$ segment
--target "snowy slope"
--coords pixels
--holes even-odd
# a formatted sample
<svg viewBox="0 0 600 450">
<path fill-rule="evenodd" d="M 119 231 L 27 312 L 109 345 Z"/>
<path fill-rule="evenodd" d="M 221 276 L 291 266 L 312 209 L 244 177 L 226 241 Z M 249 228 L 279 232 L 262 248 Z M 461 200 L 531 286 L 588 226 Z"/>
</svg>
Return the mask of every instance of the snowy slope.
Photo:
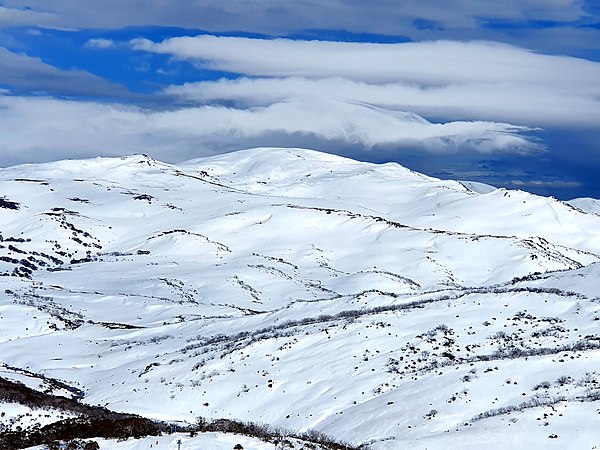
<svg viewBox="0 0 600 450">
<path fill-rule="evenodd" d="M 301 149 L 254 149 L 170 166 L 142 155 L 19 166 L 0 170 L 0 349 L 1 375 L 36 386 L 43 377 L 60 380 L 85 402 L 158 419 L 193 422 L 197 416 L 250 420 L 302 431 L 312 428 L 346 441 L 371 444 L 372 449 L 513 447 L 590 448 L 600 444 L 596 434 L 600 393 L 600 306 L 600 217 L 588 208 L 518 191 L 477 189 L 465 183 L 433 179 L 394 164 L 374 165 Z"/>
<path fill-rule="evenodd" d="M 189 437 L 189 435 L 180 434 L 168 435 L 157 437 L 149 437 L 138 439 L 131 439 L 119 442 L 115 440 L 110 440 L 100 439 L 94 440 L 99 444 L 101 449 L 114 450 L 146 450 L 150 449 L 171 450 L 177 450 L 180 442 L 180 448 L 184 450 L 229 450 L 233 449 L 235 445 L 242 445 L 244 450 L 278 450 L 274 444 L 263 442 L 257 439 L 242 436 L 217 433 L 207 433 L 194 437 Z M 32 447 L 28 450 L 45 450 L 45 446 Z"/>
<path fill-rule="evenodd" d="M 575 199 L 568 202 L 571 205 L 584 211 L 589 213 L 600 214 L 600 200 L 588 198 L 581 198 L 579 199 Z"/>
</svg>

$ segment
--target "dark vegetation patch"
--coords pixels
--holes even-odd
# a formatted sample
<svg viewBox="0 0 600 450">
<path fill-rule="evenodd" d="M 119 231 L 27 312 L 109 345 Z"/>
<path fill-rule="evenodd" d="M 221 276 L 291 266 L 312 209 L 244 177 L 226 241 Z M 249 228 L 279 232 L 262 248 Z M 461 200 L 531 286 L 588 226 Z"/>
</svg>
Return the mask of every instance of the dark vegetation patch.
<svg viewBox="0 0 600 450">
<path fill-rule="evenodd" d="M 130 437 L 138 438 L 150 435 L 155 436 L 167 429 L 166 425 L 152 420 L 129 414 L 113 412 L 103 407 L 84 404 L 75 399 L 59 396 L 37 391 L 19 383 L 0 378 L 0 401 L 21 404 L 31 408 L 52 409 L 80 414 L 79 418 L 62 420 L 42 427 L 35 425 L 25 430 L 17 431 L 0 430 L 0 449 L 18 449 L 45 444 L 49 445 L 55 441 L 66 441 L 96 437 L 123 439 Z"/>
<path fill-rule="evenodd" d="M 19 260 L 17 259 L 5 256 L 0 256 L 0 261 L 1 261 L 13 264 L 19 264 Z"/>
<path fill-rule="evenodd" d="M 0 377 L 0 401 L 13 402 L 20 403 L 30 407 L 53 406 L 49 404 L 45 405 L 39 402 L 50 401 L 47 397 L 54 398 L 65 398 L 63 397 L 57 397 L 50 395 L 56 390 L 65 390 L 71 393 L 74 399 L 78 400 L 83 398 L 84 394 L 81 390 L 56 379 L 21 368 L 7 365 L 2 365 L 2 367 L 12 372 L 22 374 L 32 378 L 39 379 L 45 388 L 43 392 L 28 388 L 20 383 L 10 381 Z M 27 399 L 32 400 L 29 404 Z M 68 409 L 63 406 L 62 409 Z"/>
<path fill-rule="evenodd" d="M 47 215 L 70 215 L 77 216 L 80 214 L 76 211 L 69 210 L 61 207 L 52 207 L 50 211 L 45 213 Z"/>
<path fill-rule="evenodd" d="M 47 186 L 49 184 L 46 180 L 38 179 L 21 178 L 17 178 L 13 180 L 19 182 L 27 182 L 36 183 Z"/>
<path fill-rule="evenodd" d="M 62 265 L 63 261 L 51 255 L 47 254 L 43 252 L 31 251 L 30 254 L 33 255 L 41 257 L 47 259 L 56 265 Z"/>
<path fill-rule="evenodd" d="M 69 221 L 71 217 L 80 217 L 80 214 L 76 211 L 69 210 L 61 207 L 55 207 L 48 211 L 44 212 L 43 214 L 58 222 L 60 228 L 62 228 L 72 233 L 69 237 L 72 241 L 85 247 L 94 247 L 98 249 L 102 248 L 99 239 L 93 236 L 88 232 L 79 228 Z M 56 251 L 56 253 L 62 256 L 67 256 L 62 252 Z M 57 249 L 61 247 L 58 245 Z"/>
<path fill-rule="evenodd" d="M 6 197 L 0 197 L 0 208 L 8 209 L 13 210 L 18 210 L 20 207 L 19 203 L 8 200 Z"/>
<path fill-rule="evenodd" d="M 137 200 L 146 201 L 150 203 L 151 203 L 154 198 L 154 197 L 148 194 L 140 194 L 134 196 L 133 199 Z"/>
<path fill-rule="evenodd" d="M 164 203 L 162 206 L 166 208 L 172 209 L 173 210 L 177 210 L 183 212 L 184 212 L 183 208 L 179 207 L 176 206 L 170 203 Z"/>
<path fill-rule="evenodd" d="M 16 450 L 38 445 L 46 445 L 50 448 L 60 448 L 60 441 L 72 443 L 75 449 L 97 449 L 92 442 L 86 443 L 81 439 L 99 438 L 125 440 L 131 437 L 136 438 L 155 436 L 169 432 L 172 428 L 168 423 L 155 421 L 135 415 L 114 412 L 102 407 L 83 404 L 76 400 L 36 391 L 21 384 L 0 378 L 0 401 L 18 403 L 33 408 L 55 409 L 79 414 L 82 417 L 61 420 L 42 427 L 37 424 L 24 430 L 13 431 L 0 429 L 0 448 Z M 285 439 L 296 439 L 304 442 L 304 448 L 321 448 L 327 450 L 368 450 L 365 445 L 354 445 L 338 441 L 316 430 L 299 433 L 265 424 L 259 424 L 226 419 L 208 420 L 199 417 L 197 423 L 182 430 L 191 434 L 211 432 L 233 433 L 252 437 L 276 444 L 285 444 Z"/>
<path fill-rule="evenodd" d="M 303 441 L 305 443 L 303 448 L 316 448 L 314 444 L 316 444 L 327 450 L 369 450 L 365 444 L 355 445 L 349 443 L 337 441 L 331 437 L 325 434 L 313 429 L 300 433 L 266 424 L 259 424 L 251 422 L 244 422 L 227 419 L 217 419 L 212 421 L 199 417 L 195 427 L 189 428 L 192 433 L 216 432 L 229 433 L 243 435 L 257 438 L 266 442 L 285 445 L 285 439 L 295 439 Z"/>
<path fill-rule="evenodd" d="M 12 237 L 3 237 L 0 233 L 0 242 L 13 242 L 20 243 L 31 242 L 31 239 L 29 238 L 17 238 L 10 236 Z"/>
<path fill-rule="evenodd" d="M 129 324 L 112 322 L 98 322 L 98 324 L 109 329 L 142 329 L 143 327 L 133 325 Z"/>
<path fill-rule="evenodd" d="M 10 256 L 0 255 L 0 261 L 14 265 L 12 272 L 1 272 L 0 276 L 13 276 L 31 279 L 32 273 L 42 267 L 49 271 L 58 270 L 57 266 L 61 266 L 64 262 L 56 257 L 43 252 L 38 252 L 34 250 L 27 251 L 12 244 L 7 245 L 9 246 L 0 245 L 0 249 L 5 249 L 12 253 L 26 256 L 19 259 Z M 22 243 L 31 242 L 31 238 L 19 238 L 9 237 L 5 238 L 0 234 L 0 242 L 7 242 Z"/>
<path fill-rule="evenodd" d="M 296 327 L 339 321 L 351 321 L 365 316 L 376 315 L 389 312 L 402 311 L 424 308 L 430 304 L 458 299 L 473 294 L 491 294 L 529 292 L 567 297 L 582 298 L 581 294 L 552 288 L 527 288 L 515 287 L 513 288 L 470 288 L 455 294 L 444 294 L 440 296 L 406 302 L 361 309 L 357 310 L 343 310 L 333 314 L 327 314 L 295 320 L 288 320 L 278 324 L 251 331 L 244 331 L 231 335 L 219 334 L 208 337 L 199 335 L 195 338 L 188 339 L 189 344 L 180 350 L 184 354 L 192 350 L 201 349 L 195 356 L 207 353 L 211 350 L 216 349 L 223 351 L 234 351 L 265 339 L 285 337 L 297 334 Z M 501 350 L 492 355 L 480 355 L 478 360 L 508 359 L 512 357 L 529 356 L 558 353 L 562 351 L 575 351 L 596 348 L 595 343 L 580 342 L 571 347 L 546 349 L 531 349 L 521 355 L 504 354 L 505 350 Z M 398 299 L 398 294 L 372 289 L 353 295 L 358 298 L 371 293 Z M 466 361 L 457 358 L 456 363 L 461 363 Z M 600 348 L 600 344 L 596 347 Z"/>
<path fill-rule="evenodd" d="M 79 264 L 93 262 L 97 260 L 96 258 L 89 257 L 85 257 L 83 258 L 74 258 L 70 260 L 70 264 L 74 265 L 75 264 Z"/>
<path fill-rule="evenodd" d="M 61 321 L 67 329 L 76 329 L 84 323 L 84 317 L 81 313 L 77 312 L 72 309 L 66 308 L 57 303 L 53 297 L 41 295 L 34 292 L 26 292 L 22 293 L 10 291 L 10 294 L 13 298 L 13 303 L 19 305 L 24 305 L 33 307 L 48 314 L 54 318 Z M 25 269 L 26 268 L 19 267 L 14 270 Z"/>
<path fill-rule="evenodd" d="M 72 441 L 81 439 L 98 438 L 125 440 L 131 437 L 138 439 L 147 436 L 157 436 L 168 429 L 166 425 L 145 418 L 134 416 L 128 416 L 120 418 L 108 419 L 89 417 L 62 420 L 42 427 L 34 426 L 22 431 L 8 431 L 0 433 L 0 449 L 21 449 L 39 445 L 56 446 L 56 441 Z"/>
<path fill-rule="evenodd" d="M 472 422 L 474 422 L 496 416 L 509 414 L 513 412 L 519 412 L 530 408 L 550 406 L 564 401 L 565 397 L 559 397 L 553 398 L 536 396 L 517 405 L 512 405 L 489 410 L 481 413 L 472 418 Z"/>
</svg>

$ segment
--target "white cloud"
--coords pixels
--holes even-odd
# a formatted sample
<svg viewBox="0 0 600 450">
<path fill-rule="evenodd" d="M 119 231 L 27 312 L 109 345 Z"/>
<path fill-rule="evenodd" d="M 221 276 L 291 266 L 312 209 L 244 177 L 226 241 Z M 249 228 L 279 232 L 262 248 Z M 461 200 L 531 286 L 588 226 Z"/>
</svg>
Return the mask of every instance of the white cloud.
<svg viewBox="0 0 600 450">
<path fill-rule="evenodd" d="M 294 77 L 286 78 L 244 78 L 232 80 L 224 79 L 213 81 L 207 81 L 170 86 L 163 92 L 181 101 L 200 104 L 209 103 L 233 103 L 241 107 L 263 106 L 293 98 L 308 99 L 330 98 L 351 103 L 364 103 L 387 109 L 412 111 L 425 116 L 442 117 L 457 119 L 474 119 L 523 123 L 533 126 L 586 126 L 596 127 L 600 118 L 600 103 L 594 94 L 597 90 L 576 86 L 560 88 L 535 84 L 503 82 L 492 83 L 480 82 L 468 84 L 459 83 L 433 87 L 425 87 L 405 82 L 374 84 L 338 78 L 311 79 Z"/>
<path fill-rule="evenodd" d="M 506 0 L 494 2 L 477 0 L 453 0 L 450 5 L 445 0 L 378 0 L 375 5 L 371 2 L 351 0 L 306 0 L 295 2 L 282 2 L 278 0 L 227 0 L 181 0 L 177 1 L 149 0 L 86 0 L 84 5 L 80 2 L 57 0 L 3 0 L 4 11 L 0 9 L 0 26 L 22 26 L 27 25 L 68 29 L 118 29 L 128 27 L 165 26 L 216 32 L 238 31 L 278 36 L 298 34 L 319 36 L 319 30 L 340 30 L 356 34 L 370 33 L 394 36 L 403 36 L 415 41 L 439 39 L 500 41 L 547 52 L 584 55 L 600 49 L 600 30 L 593 27 L 599 20 L 597 9 L 589 6 L 594 0 Z M 533 21 L 548 21 L 563 26 L 539 27 Z M 502 24 L 514 24 L 517 28 L 494 26 L 498 22 Z"/>
<path fill-rule="evenodd" d="M 280 36 L 299 33 L 310 34 L 316 30 L 342 30 L 354 33 L 371 33 L 395 36 L 405 36 L 416 41 L 436 39 L 502 41 L 546 51 L 573 54 L 582 49 L 600 49 L 600 30 L 581 25 L 598 23 L 598 17 L 588 5 L 594 0 L 505 0 L 496 2 L 477 0 L 455 0 L 450 4 L 443 0 L 380 0 L 376 2 L 341 0 L 310 0 L 283 2 L 279 0 L 230 0 L 226 1 L 208 0 L 181 0 L 177 1 L 145 0 L 86 0 L 84 7 L 81 2 L 58 0 L 4 0 L 3 4 L 11 11 L 19 11 L 26 19 L 4 21 L 9 25 L 34 25 L 72 28 L 115 29 L 137 26 L 170 26 L 214 32 L 239 31 Z M 552 21 L 565 26 L 562 34 L 571 36 L 566 39 L 553 39 L 557 27 L 546 28 L 531 25 L 531 21 Z M 516 29 L 493 26 L 494 21 L 517 24 Z"/>
<path fill-rule="evenodd" d="M 57 26 L 59 19 L 57 14 L 40 11 L 36 11 L 29 9 L 24 9 L 8 8 L 0 5 L 0 28 L 7 27 L 16 27 L 34 25 L 42 27 L 50 27 Z"/>
<path fill-rule="evenodd" d="M 546 106 L 573 106 L 575 101 L 557 95 L 549 99 L 533 89 L 530 81 L 540 70 L 529 60 L 522 61 L 524 69 L 507 68 L 515 80 L 497 73 L 503 66 L 487 53 L 498 50 L 505 63 L 513 53 L 522 56 L 530 53 L 513 47 L 483 43 L 465 44 L 438 42 L 407 46 L 318 42 L 298 42 L 286 40 L 264 41 L 249 39 L 207 37 L 169 40 L 160 44 L 136 40 L 138 48 L 175 53 L 180 56 L 202 54 L 216 59 L 204 62 L 220 69 L 233 64 L 238 71 L 248 71 L 257 77 L 203 82 L 171 87 L 165 90 L 170 110 L 156 110 L 90 102 L 68 102 L 46 98 L 4 97 L 0 120 L 0 150 L 6 153 L 25 155 L 41 151 L 63 156 L 73 152 L 78 156 L 94 155 L 102 147 L 118 153 L 147 152 L 165 159 L 199 156 L 199 152 L 217 152 L 258 145 L 299 146 L 308 141 L 320 149 L 334 143 L 342 153 L 347 145 L 357 149 L 415 149 L 439 153 L 449 153 L 467 150 L 483 153 L 502 152 L 530 152 L 542 149 L 540 143 L 530 137 L 531 127 L 516 125 L 519 113 L 525 118 L 541 112 L 541 106 L 515 108 L 515 98 L 530 104 L 534 98 L 546 99 Z M 36 72 L 48 85 L 49 73 L 56 79 L 80 74 L 60 72 L 36 59 L 4 51 L 9 57 L 0 60 L 13 61 L 12 79 L 30 80 L 37 87 Z M 585 94 L 591 83 L 585 79 L 591 74 L 581 70 L 578 88 Z M 553 73 L 540 85 L 555 88 L 560 77 Z M 458 65 L 463 60 L 468 67 L 457 67 L 442 74 L 443 64 Z M 422 118 L 427 116 L 440 117 L 445 115 L 450 119 L 435 123 Z M 453 52 L 456 48 L 476 53 L 481 61 L 472 61 L 473 55 Z M 590 111 L 582 93 L 580 109 Z M 484 82 L 481 72 L 487 72 L 493 82 Z M 424 86 L 414 83 L 413 77 L 427 80 Z M 287 73 L 304 77 L 272 78 Z M 346 77 L 327 77 L 337 70 Z M 419 64 L 419 54 L 427 61 Z M 20 72 L 30 76 L 17 77 Z"/>
<path fill-rule="evenodd" d="M 86 42 L 85 47 L 92 48 L 106 49 L 115 47 L 115 42 L 111 40 L 103 38 L 92 38 L 94 39 L 90 39 Z"/>
<path fill-rule="evenodd" d="M 569 57 L 543 55 L 510 45 L 486 42 L 459 42 L 441 41 L 395 44 L 374 44 L 309 41 L 295 41 L 284 39 L 267 40 L 229 37 L 199 36 L 173 38 L 157 43 L 139 39 L 132 42 L 135 49 L 164 54 L 191 61 L 203 67 L 253 76 L 232 81 L 205 82 L 171 87 L 166 92 L 187 100 L 200 102 L 231 101 L 250 106 L 262 105 L 291 98 L 322 97 L 351 102 L 363 102 L 385 108 L 413 111 L 425 116 L 479 120 L 503 121 L 534 126 L 558 125 L 595 127 L 600 120 L 600 63 Z"/>
<path fill-rule="evenodd" d="M 433 152 L 453 152 L 463 149 L 473 149 L 480 152 L 515 151 L 530 151 L 537 146 L 518 133 L 528 130 L 506 124 L 489 122 L 452 122 L 441 124 L 431 123 L 414 114 L 381 110 L 363 105 L 330 101 L 314 102 L 292 101 L 275 103 L 264 107 L 241 109 L 212 106 L 190 107 L 167 111 L 154 111 L 114 104 L 69 101 L 38 97 L 0 96 L 0 152 L 6 161 L 17 162 L 91 156 L 104 152 L 111 154 L 145 152 L 165 160 L 175 160 L 246 147 L 251 143 L 268 142 L 274 145 L 294 145 L 298 136 L 310 137 L 318 142 L 335 142 L 342 153 L 345 146 L 357 145 L 361 148 L 375 146 L 392 146 L 400 151 L 402 147 L 419 148 Z"/>
<path fill-rule="evenodd" d="M 526 187 L 549 188 L 576 188 L 581 187 L 581 183 L 576 181 L 552 180 L 511 180 L 508 184 L 518 187 Z"/>
<path fill-rule="evenodd" d="M 383 83 L 402 81 L 432 86 L 456 83 L 489 82 L 514 82 L 548 84 L 555 86 L 580 84 L 597 86 L 600 73 L 600 64 L 582 59 L 538 54 L 518 47 L 492 42 L 477 42 L 436 41 L 383 44 L 275 39 L 271 40 L 203 35 L 194 37 L 175 37 L 156 43 L 140 38 L 131 42 L 136 50 L 172 55 L 177 58 L 193 61 L 202 67 L 242 74 L 273 77 L 295 76 L 317 78 L 337 76 L 358 81 Z"/>
<path fill-rule="evenodd" d="M 482 41 L 431 41 L 396 44 L 378 44 L 205 36 L 179 37 L 157 42 L 141 39 L 131 41 L 135 50 L 169 55 L 202 67 L 242 75 L 239 79 L 190 83 L 165 89 L 167 102 L 176 101 L 169 112 L 89 102 L 75 103 L 49 99 L 3 98 L 6 106 L 2 114 L 10 122 L 7 110 L 22 118 L 31 139 L 14 140 L 16 130 L 0 138 L 5 152 L 20 148 L 25 152 L 74 144 L 84 153 L 101 145 L 124 152 L 152 150 L 164 154 L 178 147 L 184 153 L 211 146 L 214 151 L 248 146 L 248 140 L 260 144 L 296 145 L 304 139 L 364 147 L 412 147 L 435 152 L 452 152 L 469 148 L 482 153 L 539 151 L 540 144 L 528 136 L 533 127 L 558 125 L 596 127 L 600 120 L 600 63 L 569 57 L 544 55 L 511 45 Z M 458 0 L 452 8 L 439 8 L 439 1 L 383 2 L 379 8 L 335 0 L 326 3 L 309 1 L 291 4 L 283 14 L 283 29 L 336 27 L 348 30 L 386 32 L 370 25 L 369 20 L 396 17 L 401 28 L 416 18 L 475 30 L 481 17 L 509 20 L 575 20 L 585 15 L 578 0 L 509 0 L 481 8 L 474 0 Z M 43 2 L 52 17 L 60 16 L 62 22 L 56 26 L 140 25 L 146 23 L 181 26 L 202 9 L 203 18 L 217 28 L 250 9 L 254 12 L 247 23 L 250 28 L 262 31 L 273 6 L 273 1 L 237 2 L 189 1 L 185 16 L 167 2 L 147 2 L 140 10 L 138 1 L 123 0 L 116 9 L 111 1 L 87 3 L 85 8 L 50 0 Z M 118 97 L 131 95 L 125 89 L 86 72 L 59 70 L 36 58 L 16 54 L 0 47 L 0 83 L 10 86 L 13 92 Z M 59 114 L 49 116 L 43 125 L 28 119 L 36 108 L 45 109 L 52 104 Z M 114 41 L 100 38 L 87 40 L 86 47 L 107 49 L 116 45 Z M 295 10 L 302 25 L 285 24 Z M 4 2 L 9 7 L 22 7 L 25 3 L 15 0 Z M 324 20 L 315 10 L 332 12 Z M 31 1 L 30 6 L 40 9 L 42 2 Z M 72 132 L 73 139 L 66 138 L 65 130 Z M 23 14 L 35 13 L 31 10 L 18 10 Z"/>
<path fill-rule="evenodd" d="M 211 31 L 235 30 L 264 33 L 283 34 L 309 29 L 343 29 L 356 32 L 367 32 L 398 35 L 418 31 L 412 20 L 419 19 L 438 23 L 445 29 L 473 29 L 479 26 L 481 18 L 489 18 L 499 20 L 543 20 L 574 21 L 587 16 L 581 0 L 505 0 L 501 2 L 484 2 L 480 0 L 454 0 L 449 8 L 446 0 L 378 0 L 376 5 L 370 2 L 339 0 L 305 0 L 301 2 L 282 2 L 278 0 L 230 0 L 226 2 L 214 0 L 181 0 L 174 2 L 151 0 L 86 0 L 84 8 L 79 2 L 59 0 L 5 0 L 3 5 L 15 8 L 30 7 L 40 11 L 51 11 L 59 15 L 63 25 L 74 27 L 103 28 L 120 28 L 130 26 L 154 25 L 173 26 Z"/>
</svg>

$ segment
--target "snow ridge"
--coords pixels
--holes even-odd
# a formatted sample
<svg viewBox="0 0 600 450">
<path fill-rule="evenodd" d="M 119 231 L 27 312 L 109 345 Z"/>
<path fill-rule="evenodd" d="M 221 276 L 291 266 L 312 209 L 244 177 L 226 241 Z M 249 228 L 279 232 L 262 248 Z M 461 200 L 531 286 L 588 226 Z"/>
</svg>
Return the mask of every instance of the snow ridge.
<svg viewBox="0 0 600 450">
<path fill-rule="evenodd" d="M 251 420 L 301 432 L 314 429 L 344 441 L 369 444 L 371 449 L 520 447 L 590 448 L 600 443 L 594 435 L 600 391 L 598 313 L 600 266 L 600 219 L 592 200 L 563 202 L 522 192 L 426 177 L 395 164 L 368 164 L 309 150 L 261 148 L 169 165 L 143 155 L 17 166 L 0 170 L 0 349 L 1 377 L 33 387 L 48 386 L 92 404 L 156 419 L 193 422 L 197 417 Z M 103 448 L 121 448 L 118 443 L 106 441 Z"/>
</svg>

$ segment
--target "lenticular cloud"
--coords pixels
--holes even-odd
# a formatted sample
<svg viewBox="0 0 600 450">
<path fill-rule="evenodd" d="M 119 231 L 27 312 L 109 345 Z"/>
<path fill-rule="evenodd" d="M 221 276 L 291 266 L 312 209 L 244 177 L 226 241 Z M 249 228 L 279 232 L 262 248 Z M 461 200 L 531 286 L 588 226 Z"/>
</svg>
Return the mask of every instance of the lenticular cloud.
<svg viewBox="0 0 600 450">
<path fill-rule="evenodd" d="M 594 126 L 600 119 L 600 85 L 600 64 L 578 58 L 538 54 L 522 48 L 493 42 L 468 42 L 438 41 L 385 44 L 257 39 L 205 36 L 171 38 L 158 43 L 142 39 L 131 41 L 134 49 L 169 55 L 192 62 L 200 67 L 241 75 L 239 79 L 211 81 L 171 87 L 165 92 L 199 102 L 239 102 L 247 106 L 256 106 L 285 99 L 310 97 L 329 98 L 350 103 L 359 102 L 387 109 L 409 111 L 425 117 L 440 117 L 449 120 L 482 120 L 532 126 Z"/>
<path fill-rule="evenodd" d="M 540 149 L 539 144 L 522 135 L 531 129 L 508 124 L 482 121 L 456 121 L 445 123 L 433 123 L 416 114 L 379 108 L 364 104 L 330 100 L 284 100 L 264 106 L 243 108 L 214 105 L 188 106 L 166 111 L 157 111 L 121 105 L 71 101 L 47 98 L 0 96 L 0 133 L 3 137 L 0 150 L 15 162 L 42 155 L 47 159 L 62 155 L 82 157 L 97 154 L 98 149 L 106 149 L 111 155 L 136 151 L 149 153 L 165 159 L 171 159 L 174 152 L 185 157 L 199 156 L 206 149 L 216 151 L 259 141 L 279 142 L 290 147 L 303 136 L 319 141 L 358 146 L 368 149 L 384 146 L 410 147 L 433 152 L 453 152 L 468 149 L 484 153 L 499 152 L 527 152 Z"/>
</svg>

